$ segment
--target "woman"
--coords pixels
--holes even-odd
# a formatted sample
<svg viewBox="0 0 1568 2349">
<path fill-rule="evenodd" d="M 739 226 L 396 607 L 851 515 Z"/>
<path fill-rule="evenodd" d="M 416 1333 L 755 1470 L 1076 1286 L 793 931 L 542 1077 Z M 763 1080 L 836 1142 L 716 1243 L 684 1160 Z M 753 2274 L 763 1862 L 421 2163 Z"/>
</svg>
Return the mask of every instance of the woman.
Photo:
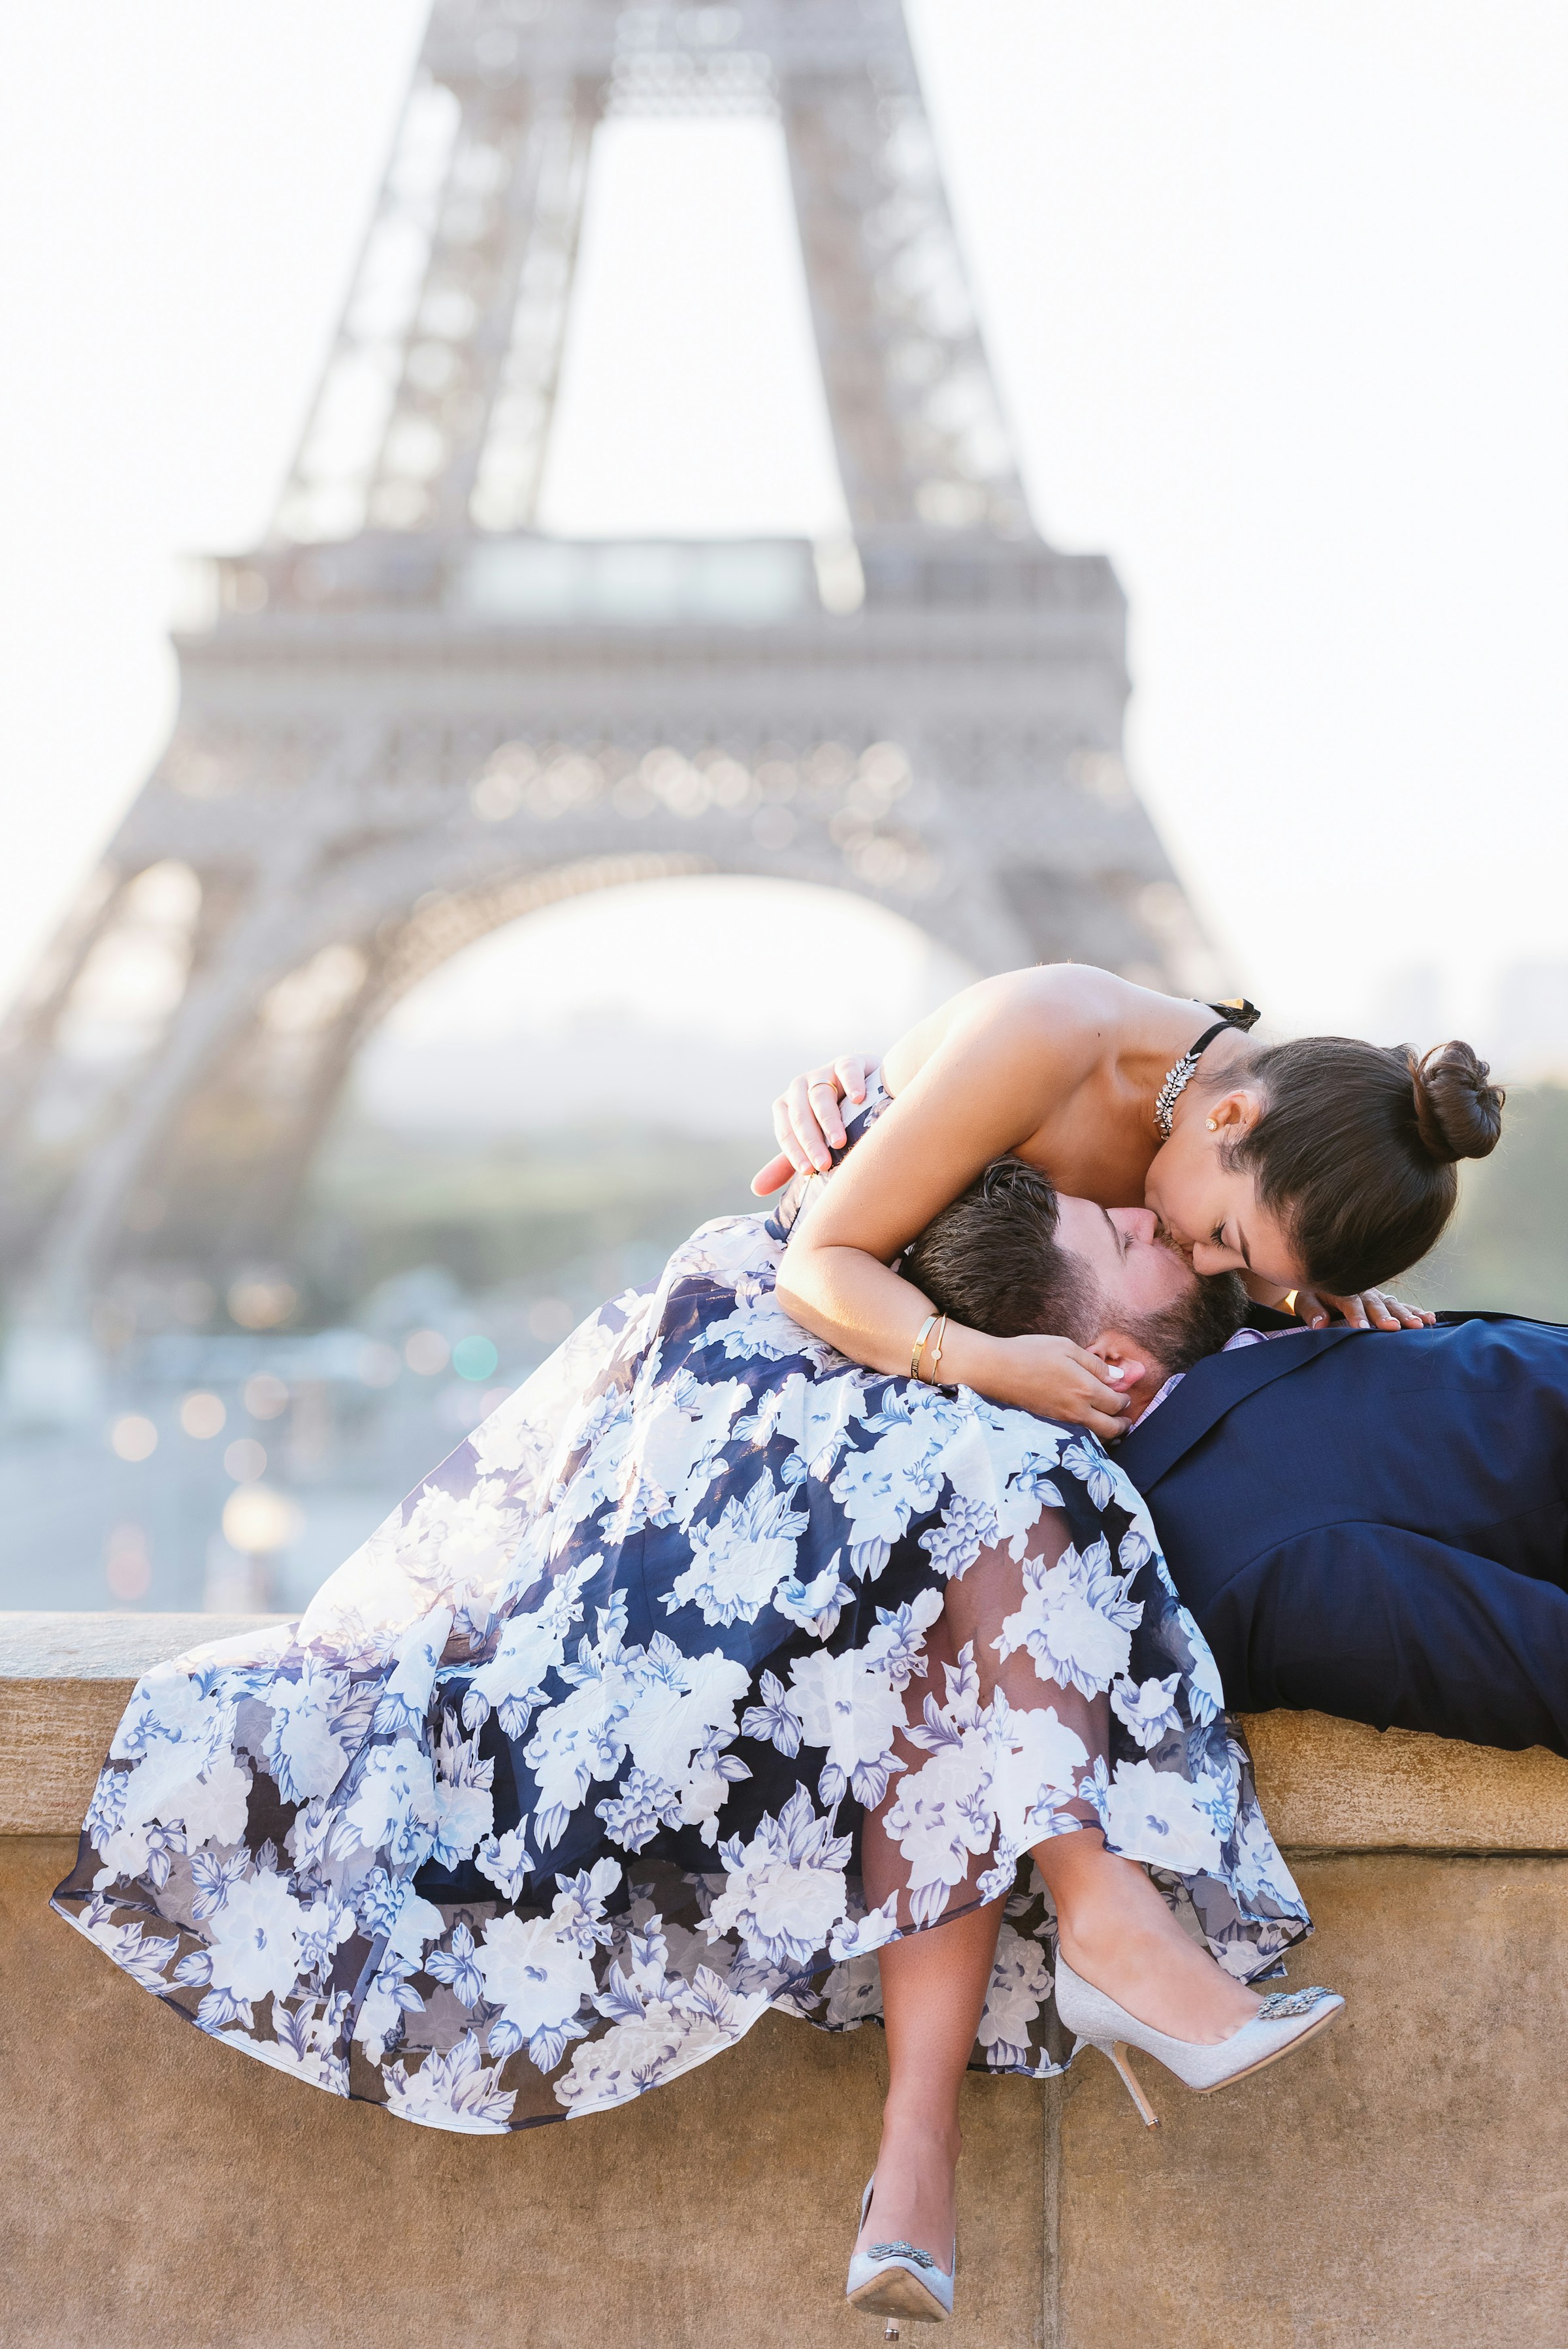
<svg viewBox="0 0 1568 2349">
<path fill-rule="evenodd" d="M 955 2081 L 977 2038 L 989 2068 L 1045 2075 L 1071 2055 L 1052 1974 L 1082 2034 L 1110 2049 L 1131 2038 L 1201 2085 L 1240 2075 L 1321 2027 L 1339 2003 L 1311 1992 L 1266 2015 L 1246 1986 L 1310 1927 L 1256 1807 L 1244 1751 L 1228 1735 L 1211 1659 L 1168 1582 L 1142 1504 L 1090 1438 L 934 1382 L 933 1359 L 893 1378 L 829 1349 L 779 1308 L 784 1225 L 737 1217 L 707 1226 L 673 1257 L 657 1288 L 606 1306 L 455 1453 L 319 1591 L 301 1621 L 204 1651 L 148 1675 L 118 1732 L 59 1909 L 127 1971 L 229 2046 L 428 2125 L 487 2132 L 606 2109 L 730 2046 L 771 2005 L 844 2029 L 886 2002 L 893 2084 L 872 2227 L 850 2281 L 861 2305 L 939 2315 L 951 2304 Z M 1117 1118 L 1102 1187 L 1120 1179 Z"/>
<path fill-rule="evenodd" d="M 860 1146 L 793 1238 L 776 1291 L 795 1319 L 859 1361 L 884 1370 L 925 1357 L 932 1301 L 893 1269 L 902 1249 L 989 1163 L 1006 1154 L 1048 1169 L 1061 1187 L 1116 1211 L 1142 1200 L 1201 1275 L 1237 1270 L 1263 1301 L 1287 1298 L 1317 1327 L 1335 1308 L 1359 1325 L 1392 1329 L 1433 1319 L 1371 1289 L 1429 1252 L 1457 1200 L 1456 1159 L 1490 1152 L 1500 1134 L 1502 1097 L 1468 1046 L 1454 1042 L 1423 1060 L 1349 1040 L 1311 1039 L 1262 1051 L 1247 1040 L 1257 1015 L 1249 1004 L 1202 1007 L 1162 997 L 1090 968 L 1057 964 L 986 980 L 949 1001 L 889 1051 Z M 858 2251 L 898 2219 L 901 2231 L 929 2247 L 942 2239 L 956 2149 L 957 2064 L 926 2061 L 936 2007 L 952 2013 L 954 2042 L 984 1997 L 987 1959 L 982 1910 L 962 1935 L 891 1946 L 882 1958 L 891 2092 L 878 2169 L 877 2220 L 863 2222 Z M 1040 1863 L 1060 1914 L 1060 1948 L 1140 2019 L 1190 2040 L 1238 2026 L 1206 1992 L 1199 1951 L 1165 1943 L 1144 1908 L 1150 1886 L 1090 1831 Z M 1138 1375 L 1057 1336 L 996 1337 L 942 1317 L 940 1376 L 1002 1403 L 1116 1436 Z M 864 1102 L 871 1062 L 855 1056 L 800 1078 L 774 1106 L 780 1153 L 753 1184 L 764 1195 L 794 1172 L 809 1185 L 846 1140 L 838 1102 Z M 1079 1941 L 1061 1877 L 1070 1854 L 1075 1892 L 1095 1913 L 1095 1951 Z"/>
<path fill-rule="evenodd" d="M 1249 1004 L 1194 1006 L 1086 967 L 1062 963 L 1005 975 L 961 992 L 892 1048 L 881 1077 L 898 1104 L 791 1262 L 782 1294 L 805 1325 L 873 1367 L 892 1368 L 920 1302 L 886 1266 L 907 1239 L 995 1156 L 1009 1153 L 1047 1169 L 1061 1189 L 1110 1206 L 1147 1204 L 1201 1275 L 1235 1268 L 1264 1302 L 1297 1293 L 1297 1310 L 1318 1326 L 1334 1309 L 1357 1325 L 1392 1329 L 1432 1318 L 1383 1298 L 1371 1285 L 1404 1271 L 1434 1247 L 1457 1202 L 1456 1160 L 1487 1154 L 1498 1142 L 1503 1097 L 1468 1044 L 1451 1043 L 1424 1059 L 1347 1039 L 1311 1038 L 1260 1050 L 1247 1040 L 1258 1015 Z M 1049 1340 L 998 1355 L 959 1332 L 947 1374 L 999 1402 L 1078 1420 L 1109 1436 L 1125 1405 L 1093 1359 Z M 843 1134 L 838 1099 L 863 1100 L 869 1061 L 854 1056 L 799 1079 L 774 1106 L 780 1153 L 753 1183 L 764 1195 L 795 1173 L 822 1172 Z"/>
</svg>

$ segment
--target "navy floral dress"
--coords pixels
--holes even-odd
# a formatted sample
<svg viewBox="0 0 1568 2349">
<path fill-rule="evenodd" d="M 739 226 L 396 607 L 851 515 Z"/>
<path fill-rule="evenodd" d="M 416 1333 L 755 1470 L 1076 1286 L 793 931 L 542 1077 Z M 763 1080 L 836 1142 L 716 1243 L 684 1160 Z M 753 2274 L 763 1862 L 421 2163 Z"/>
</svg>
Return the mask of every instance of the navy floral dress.
<svg viewBox="0 0 1568 2349">
<path fill-rule="evenodd" d="M 1091 1436 L 981 1399 L 866 1371 L 801 1330 L 774 1299 L 789 1214 L 710 1222 L 674 1254 L 657 1287 L 608 1303 L 437 1468 L 319 1590 L 301 1619 L 197 1650 L 143 1679 L 118 1731 L 57 1908 L 126 1971 L 215 2039 L 323 2088 L 447 2130 L 498 2132 L 617 2106 L 729 2048 L 770 2008 L 842 2030 L 879 2013 L 878 1947 L 1005 1895 L 1005 1923 L 974 2060 L 995 2071 L 1048 2075 L 1073 2053 L 1052 2007 L 1053 1920 L 1030 1847 L 1098 1819 L 1112 1848 L 1143 1863 L 1228 1970 L 1256 1979 L 1310 1929 L 1301 1898 L 1266 1828 L 1208 1648 L 1169 1579 L 1142 1500 Z"/>
</svg>

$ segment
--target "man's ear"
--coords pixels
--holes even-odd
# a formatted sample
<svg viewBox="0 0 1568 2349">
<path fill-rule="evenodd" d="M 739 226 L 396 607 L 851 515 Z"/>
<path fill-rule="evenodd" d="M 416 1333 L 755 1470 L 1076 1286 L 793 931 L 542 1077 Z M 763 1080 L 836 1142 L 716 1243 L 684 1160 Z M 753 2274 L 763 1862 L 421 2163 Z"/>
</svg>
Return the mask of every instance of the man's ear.
<svg viewBox="0 0 1568 2349">
<path fill-rule="evenodd" d="M 1109 1328 L 1092 1340 L 1087 1349 L 1107 1365 L 1119 1383 L 1127 1388 L 1144 1375 L 1148 1366 L 1146 1358 L 1147 1350 L 1137 1348 L 1130 1335 Z"/>
<path fill-rule="evenodd" d="M 1169 1373 L 1146 1347 L 1139 1345 L 1128 1333 L 1113 1329 L 1103 1330 L 1086 1349 L 1100 1359 L 1115 1375 L 1119 1390 L 1130 1397 L 1128 1422 L 1130 1425 L 1160 1391 Z"/>
</svg>

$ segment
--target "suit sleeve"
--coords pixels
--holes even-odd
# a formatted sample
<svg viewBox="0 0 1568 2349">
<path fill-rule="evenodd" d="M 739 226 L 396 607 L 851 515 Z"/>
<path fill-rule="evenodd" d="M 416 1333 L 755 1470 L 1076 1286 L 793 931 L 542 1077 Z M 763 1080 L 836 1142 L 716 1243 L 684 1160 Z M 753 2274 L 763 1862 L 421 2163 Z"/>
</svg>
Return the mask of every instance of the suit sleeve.
<svg viewBox="0 0 1568 2349">
<path fill-rule="evenodd" d="M 1568 1754 L 1568 1591 L 1404 1528 L 1350 1523 L 1315 1530 L 1254 1559 L 1196 1612 L 1219 1663 L 1229 1702 L 1243 1710 L 1315 1709 L 1382 1727 L 1400 1726 L 1513 1750 L 1538 1744 Z"/>
</svg>

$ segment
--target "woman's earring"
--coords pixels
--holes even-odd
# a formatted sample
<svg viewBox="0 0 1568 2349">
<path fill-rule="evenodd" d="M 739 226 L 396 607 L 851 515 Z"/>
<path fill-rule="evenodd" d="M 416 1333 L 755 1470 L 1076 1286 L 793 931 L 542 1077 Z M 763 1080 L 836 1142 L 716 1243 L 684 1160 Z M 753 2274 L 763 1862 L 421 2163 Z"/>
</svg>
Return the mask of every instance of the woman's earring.
<svg viewBox="0 0 1568 2349">
<path fill-rule="evenodd" d="M 1217 1120 L 1212 1116 L 1209 1116 L 1206 1121 L 1207 1126 L 1210 1131 L 1217 1131 Z"/>
</svg>

